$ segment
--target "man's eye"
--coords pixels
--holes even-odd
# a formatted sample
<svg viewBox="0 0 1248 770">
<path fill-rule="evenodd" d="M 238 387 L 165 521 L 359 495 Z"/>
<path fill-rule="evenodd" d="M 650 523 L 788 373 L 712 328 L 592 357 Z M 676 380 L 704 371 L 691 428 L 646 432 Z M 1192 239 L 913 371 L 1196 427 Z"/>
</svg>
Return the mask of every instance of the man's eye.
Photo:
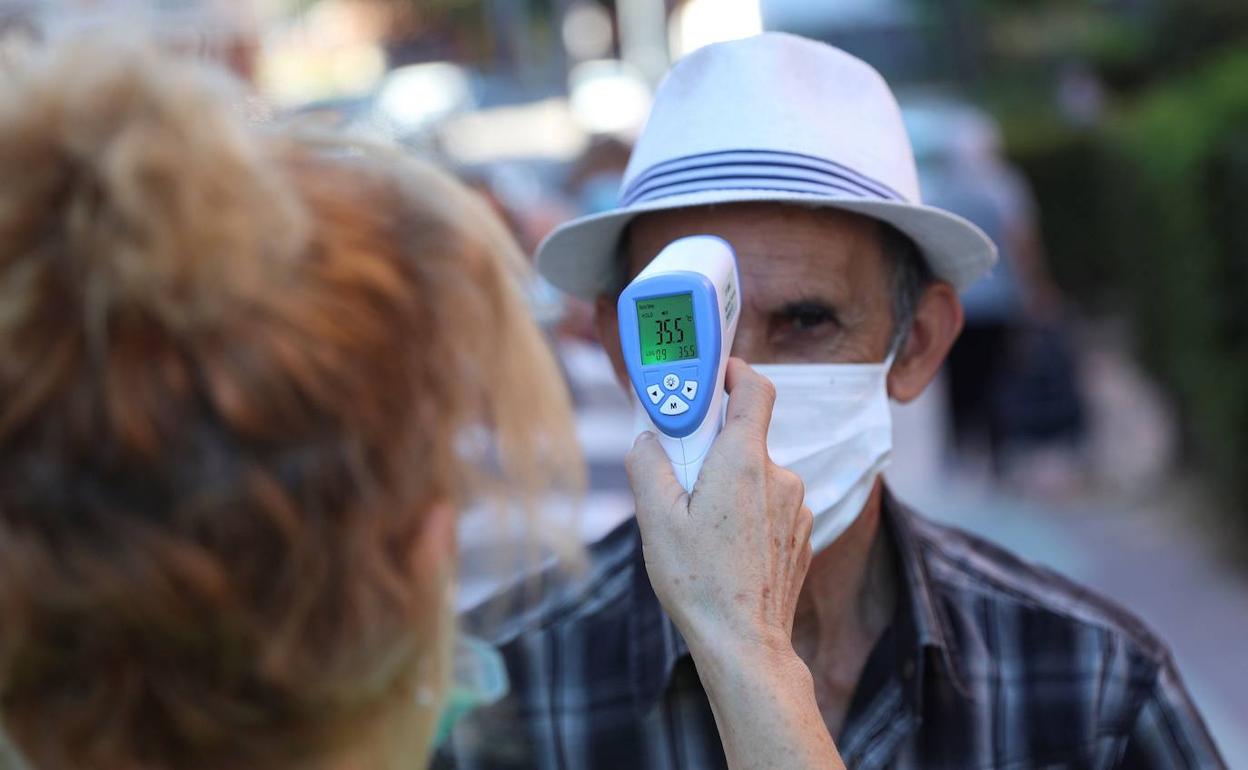
<svg viewBox="0 0 1248 770">
<path fill-rule="evenodd" d="M 801 332 L 810 331 L 828 324 L 835 324 L 837 319 L 833 311 L 829 308 L 820 304 L 808 303 L 803 303 L 786 308 L 783 315 L 790 329 Z"/>
</svg>

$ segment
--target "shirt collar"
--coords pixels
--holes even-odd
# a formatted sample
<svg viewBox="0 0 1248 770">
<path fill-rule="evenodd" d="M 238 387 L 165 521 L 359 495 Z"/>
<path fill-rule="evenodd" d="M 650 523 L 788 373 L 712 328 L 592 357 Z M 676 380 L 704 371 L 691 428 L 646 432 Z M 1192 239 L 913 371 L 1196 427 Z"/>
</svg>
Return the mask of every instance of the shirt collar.
<svg viewBox="0 0 1248 770">
<path fill-rule="evenodd" d="M 960 675 L 954 663 L 952 637 L 931 581 L 923 542 L 914 525 L 914 511 L 896 499 L 886 485 L 883 490 L 881 506 L 882 531 L 894 549 L 899 581 L 898 611 L 893 624 L 898 635 L 898 666 L 907 698 L 915 708 L 919 707 L 926 664 L 930 660 L 938 664 L 960 690 L 964 689 Z"/>
<path fill-rule="evenodd" d="M 958 676 L 951 657 L 950 637 L 934 596 L 920 540 L 912 525 L 913 512 L 897 500 L 885 486 L 882 498 L 882 532 L 893 546 L 899 573 L 899 601 L 895 624 L 899 668 L 905 681 L 907 697 L 917 708 L 924 668 L 929 650 L 957 682 Z M 666 689 L 676 665 L 689 653 L 687 645 L 656 597 L 645 570 L 640 538 L 637 537 L 633 556 L 628 635 L 630 676 L 634 704 L 639 713 L 645 713 L 658 701 Z"/>
</svg>

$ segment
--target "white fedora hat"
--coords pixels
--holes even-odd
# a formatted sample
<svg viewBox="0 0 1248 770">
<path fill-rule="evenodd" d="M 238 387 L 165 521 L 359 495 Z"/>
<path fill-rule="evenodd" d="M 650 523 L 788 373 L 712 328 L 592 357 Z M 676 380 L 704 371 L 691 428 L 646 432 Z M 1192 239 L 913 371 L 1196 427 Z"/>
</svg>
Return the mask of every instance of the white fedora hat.
<svg viewBox="0 0 1248 770">
<path fill-rule="evenodd" d="M 952 213 L 921 205 L 914 159 L 896 100 L 882 77 L 866 63 L 832 46 L 784 33 L 765 33 L 750 38 L 707 46 L 678 61 L 659 86 L 649 118 L 633 152 L 622 182 L 620 202 L 615 209 L 568 222 L 550 234 L 539 247 L 536 260 L 540 274 L 565 291 L 588 299 L 611 288 L 618 274 L 615 259 L 620 236 L 627 224 L 642 213 L 722 203 L 771 201 L 848 210 L 887 222 L 910 237 L 918 246 L 936 276 L 962 289 L 986 272 L 997 257 L 993 243 L 979 228 Z"/>
</svg>

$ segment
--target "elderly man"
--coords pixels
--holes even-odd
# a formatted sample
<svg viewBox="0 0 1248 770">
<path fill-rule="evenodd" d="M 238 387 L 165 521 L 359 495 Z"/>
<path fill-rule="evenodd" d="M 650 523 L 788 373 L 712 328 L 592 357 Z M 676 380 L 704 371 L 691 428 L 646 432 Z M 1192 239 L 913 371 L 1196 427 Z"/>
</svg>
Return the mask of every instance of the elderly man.
<svg viewBox="0 0 1248 770">
<path fill-rule="evenodd" d="M 990 242 L 967 221 L 920 204 L 913 159 L 894 98 L 874 69 L 836 49 L 789 35 L 769 34 L 699 50 L 676 65 L 658 91 L 651 118 L 632 156 L 619 208 L 569 223 L 552 235 L 538 252 L 539 269 L 556 285 L 597 302 L 597 329 L 622 381 L 627 383 L 617 327 L 616 295 L 665 245 L 682 236 L 713 233 L 731 243 L 740 264 L 742 307 L 733 352 L 775 382 L 777 396 L 767 444 L 773 460 L 800 474 L 813 518 L 813 561 L 803 584 L 791 644 L 812 675 L 818 710 L 846 765 L 853 768 L 1218 767 L 1222 762 L 1162 643 L 1126 612 L 1063 579 L 969 535 L 925 521 L 892 497 L 877 476 L 891 450 L 887 398 L 907 401 L 918 396 L 936 375 L 963 323 L 957 291 L 986 271 L 995 256 Z M 726 761 L 710 703 L 685 641 L 660 606 L 643 562 L 637 524 L 628 522 L 597 545 L 589 581 L 511 624 L 500 643 L 512 677 L 512 695 L 459 729 L 443 763 L 463 767 L 720 768 Z"/>
</svg>

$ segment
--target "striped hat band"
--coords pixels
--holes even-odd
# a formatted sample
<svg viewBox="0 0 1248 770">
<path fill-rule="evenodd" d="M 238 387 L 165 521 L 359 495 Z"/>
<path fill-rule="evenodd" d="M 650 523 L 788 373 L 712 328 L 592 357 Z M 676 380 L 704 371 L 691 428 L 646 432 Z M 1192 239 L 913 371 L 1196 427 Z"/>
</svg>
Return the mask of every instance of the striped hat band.
<svg viewBox="0 0 1248 770">
<path fill-rule="evenodd" d="M 754 189 L 857 197 L 904 202 L 906 198 L 887 185 L 844 165 L 824 159 L 790 152 L 763 150 L 733 150 L 680 157 L 649 167 L 629 183 L 621 196 L 620 206 L 629 206 L 675 195 L 712 190 L 737 189 Z"/>
</svg>

